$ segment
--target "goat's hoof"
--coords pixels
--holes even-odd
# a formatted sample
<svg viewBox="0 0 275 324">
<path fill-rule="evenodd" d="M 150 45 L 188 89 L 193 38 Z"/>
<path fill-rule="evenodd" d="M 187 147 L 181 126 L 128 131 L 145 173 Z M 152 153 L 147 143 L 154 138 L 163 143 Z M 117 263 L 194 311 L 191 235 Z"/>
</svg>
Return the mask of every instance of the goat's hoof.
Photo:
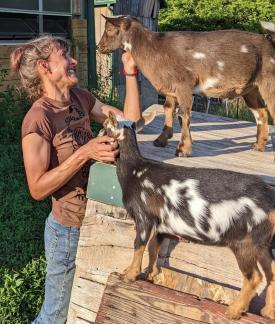
<svg viewBox="0 0 275 324">
<path fill-rule="evenodd" d="M 121 274 L 119 275 L 119 279 L 125 282 L 132 282 L 136 281 L 137 277 L 137 275 Z"/>
<path fill-rule="evenodd" d="M 273 320 L 275 319 L 275 309 L 271 307 L 265 306 L 264 306 L 261 311 L 262 312 L 260 312 L 262 316 Z"/>
<path fill-rule="evenodd" d="M 191 151 L 184 152 L 177 149 L 175 155 L 178 157 L 190 157 L 192 153 Z"/>
<path fill-rule="evenodd" d="M 157 138 L 158 139 L 154 140 L 153 145 L 157 147 L 165 147 L 167 145 L 167 141 L 163 141 Z"/>
<path fill-rule="evenodd" d="M 156 281 L 157 277 L 161 272 L 161 270 L 159 269 L 157 269 L 151 272 L 146 273 L 146 280 L 154 283 Z"/>
<path fill-rule="evenodd" d="M 233 320 L 237 320 L 241 318 L 242 314 L 244 311 L 238 307 L 237 307 L 233 305 L 229 306 L 228 307 L 228 308 L 226 312 L 225 311 L 225 315 L 228 319 Z"/>
<path fill-rule="evenodd" d="M 119 279 L 125 282 L 132 282 L 136 281 L 138 276 L 141 273 L 137 273 L 137 272 L 130 269 L 131 268 L 126 268 L 123 272 L 123 273 L 119 275 Z"/>
<path fill-rule="evenodd" d="M 265 148 L 264 150 L 264 146 L 261 146 L 256 143 L 255 143 L 251 146 L 251 150 L 262 152 L 264 152 Z"/>
</svg>

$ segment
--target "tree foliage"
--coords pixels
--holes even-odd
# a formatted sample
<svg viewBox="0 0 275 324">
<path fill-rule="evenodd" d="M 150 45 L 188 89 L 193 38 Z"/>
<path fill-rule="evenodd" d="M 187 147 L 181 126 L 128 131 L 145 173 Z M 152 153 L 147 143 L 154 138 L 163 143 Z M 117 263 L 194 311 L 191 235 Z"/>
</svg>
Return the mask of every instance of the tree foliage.
<svg viewBox="0 0 275 324">
<path fill-rule="evenodd" d="M 275 5 L 274 0 L 166 0 L 166 6 L 160 10 L 159 23 L 159 31 L 176 30 L 188 30 L 203 31 L 219 29 L 229 29 L 233 28 L 250 31 L 260 31 L 261 29 L 259 21 L 275 21 Z"/>
</svg>

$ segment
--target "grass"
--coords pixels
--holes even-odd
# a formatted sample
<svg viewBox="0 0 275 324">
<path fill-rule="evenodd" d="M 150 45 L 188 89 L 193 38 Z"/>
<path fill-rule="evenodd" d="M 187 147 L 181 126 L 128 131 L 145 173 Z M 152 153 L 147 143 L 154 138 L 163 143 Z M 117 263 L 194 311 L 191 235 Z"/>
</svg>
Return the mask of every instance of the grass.
<svg viewBox="0 0 275 324">
<path fill-rule="evenodd" d="M 49 200 L 39 203 L 31 199 L 27 187 L 24 172 L 21 149 L 21 123 L 29 105 L 25 97 L 19 96 L 14 91 L 10 90 L 1 94 L 0 103 L 0 135 L 1 139 L 0 150 L 1 154 L 0 171 L 0 199 L 1 203 L 0 216 L 0 231 L 1 235 L 0 252 L 0 323 L 10 324 L 19 323 L 29 323 L 34 317 L 39 310 L 42 302 L 44 277 L 45 275 L 45 266 L 43 242 L 43 231 L 45 218 L 50 210 L 50 205 Z"/>
</svg>

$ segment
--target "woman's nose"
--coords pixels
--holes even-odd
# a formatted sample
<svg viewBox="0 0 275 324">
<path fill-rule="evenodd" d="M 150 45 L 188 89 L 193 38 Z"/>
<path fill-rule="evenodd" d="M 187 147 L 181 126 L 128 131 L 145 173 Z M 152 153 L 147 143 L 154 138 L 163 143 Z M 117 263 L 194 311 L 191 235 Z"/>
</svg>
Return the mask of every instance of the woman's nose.
<svg viewBox="0 0 275 324">
<path fill-rule="evenodd" d="M 77 61 L 75 58 L 71 58 L 71 65 L 72 63 L 75 67 L 76 66 L 78 62 Z"/>
</svg>

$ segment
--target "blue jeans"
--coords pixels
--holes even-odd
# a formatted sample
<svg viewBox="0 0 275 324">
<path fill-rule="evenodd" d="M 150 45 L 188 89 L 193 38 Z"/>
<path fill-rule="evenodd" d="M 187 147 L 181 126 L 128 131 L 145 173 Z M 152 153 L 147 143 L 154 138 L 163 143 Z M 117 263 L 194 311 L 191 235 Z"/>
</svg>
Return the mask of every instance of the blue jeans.
<svg viewBox="0 0 275 324">
<path fill-rule="evenodd" d="M 80 229 L 76 227 L 69 227 L 59 224 L 55 219 L 51 212 L 46 220 L 44 238 L 45 242 L 45 251 L 47 263 L 46 273 L 44 302 L 38 317 L 34 320 L 33 324 L 62 324 L 66 322 L 72 286 L 75 270 L 75 261 L 79 237 Z"/>
</svg>

